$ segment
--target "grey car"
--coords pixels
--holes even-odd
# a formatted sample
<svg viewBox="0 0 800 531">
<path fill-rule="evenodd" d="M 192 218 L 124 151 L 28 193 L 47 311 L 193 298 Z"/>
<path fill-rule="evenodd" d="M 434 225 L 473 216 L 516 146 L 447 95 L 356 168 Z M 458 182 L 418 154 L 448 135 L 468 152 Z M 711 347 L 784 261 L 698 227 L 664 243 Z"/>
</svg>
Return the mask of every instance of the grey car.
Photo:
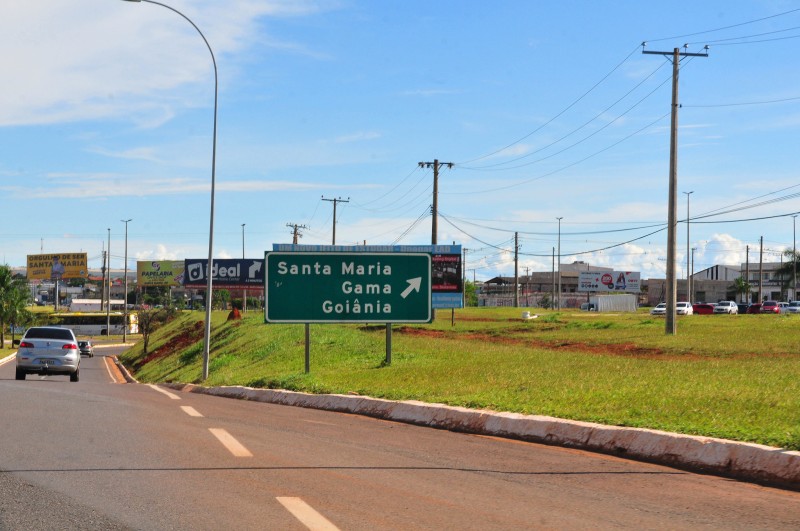
<svg viewBox="0 0 800 531">
<path fill-rule="evenodd" d="M 62 374 L 69 375 L 71 383 L 79 381 L 80 352 L 77 340 L 72 330 L 67 328 L 43 326 L 29 328 L 20 341 L 17 353 L 16 380 L 24 380 L 27 374 L 38 374 L 42 375 L 55 374 Z"/>
<path fill-rule="evenodd" d="M 93 343 L 89 340 L 78 340 L 78 344 L 81 355 L 85 355 L 89 357 L 94 357 L 94 347 Z"/>
</svg>

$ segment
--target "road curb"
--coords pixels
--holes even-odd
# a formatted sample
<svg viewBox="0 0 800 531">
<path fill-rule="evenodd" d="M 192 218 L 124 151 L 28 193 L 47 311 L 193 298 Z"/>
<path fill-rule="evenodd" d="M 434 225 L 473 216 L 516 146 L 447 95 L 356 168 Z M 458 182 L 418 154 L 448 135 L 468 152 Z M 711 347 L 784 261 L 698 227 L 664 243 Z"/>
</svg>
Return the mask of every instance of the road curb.
<svg viewBox="0 0 800 531">
<path fill-rule="evenodd" d="M 593 451 L 737 479 L 800 490 L 800 452 L 761 445 L 708 437 L 693 436 L 640 428 L 617 427 L 545 416 L 495 412 L 413 401 L 393 401 L 355 395 L 319 395 L 279 390 L 258 389 L 240 386 L 206 387 L 189 384 L 168 383 L 163 385 L 176 390 L 231 398 L 350 413 L 424 426 L 461 432 L 496 436 Z"/>
</svg>

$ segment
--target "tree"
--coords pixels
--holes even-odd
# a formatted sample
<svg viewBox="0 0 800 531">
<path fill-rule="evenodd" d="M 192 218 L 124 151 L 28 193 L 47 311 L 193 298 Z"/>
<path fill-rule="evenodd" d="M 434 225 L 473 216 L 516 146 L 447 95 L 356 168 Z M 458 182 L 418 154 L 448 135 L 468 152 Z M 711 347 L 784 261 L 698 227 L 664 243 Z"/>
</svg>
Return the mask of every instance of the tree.
<svg viewBox="0 0 800 531">
<path fill-rule="evenodd" d="M 464 285 L 464 305 L 468 307 L 474 307 L 478 306 L 478 300 L 476 292 L 476 287 L 474 283 L 467 280 Z"/>
<path fill-rule="evenodd" d="M 776 275 L 782 279 L 782 289 L 785 290 L 791 289 L 792 295 L 795 296 L 795 290 L 794 281 L 798 267 L 798 257 L 793 250 L 787 250 L 783 253 L 787 260 L 776 271 Z"/>
<path fill-rule="evenodd" d="M 139 332 L 142 336 L 142 341 L 143 351 L 145 355 L 148 353 L 148 344 L 152 333 L 169 320 L 174 315 L 174 311 L 168 308 L 143 307 L 138 310 L 138 324 Z"/>
<path fill-rule="evenodd" d="M 5 318 L 7 322 L 11 326 L 12 346 L 16 337 L 16 327 L 29 324 L 33 319 L 33 314 L 27 308 L 30 296 L 24 283 L 16 282 L 13 289 L 9 292 L 5 305 L 4 303 Z"/>
<path fill-rule="evenodd" d="M 751 289 L 751 285 L 746 279 L 742 277 L 735 278 L 734 284 L 735 292 L 740 296 L 740 300 L 744 300 L 741 298 L 745 295 L 750 293 Z M 750 302 L 749 300 L 746 302 Z"/>
<path fill-rule="evenodd" d="M 8 321 L 8 307 L 16 289 L 15 282 L 11 269 L 7 264 L 0 265 L 0 348 L 4 348 L 5 340 L 5 332 Z"/>
</svg>

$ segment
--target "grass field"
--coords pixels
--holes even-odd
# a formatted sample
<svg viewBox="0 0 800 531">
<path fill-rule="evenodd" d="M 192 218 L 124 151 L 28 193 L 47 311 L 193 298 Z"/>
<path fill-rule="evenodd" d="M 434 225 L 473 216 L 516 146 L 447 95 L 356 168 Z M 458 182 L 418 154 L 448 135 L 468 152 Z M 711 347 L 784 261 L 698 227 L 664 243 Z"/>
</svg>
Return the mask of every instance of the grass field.
<svg viewBox="0 0 800 531">
<path fill-rule="evenodd" d="M 679 317 L 677 335 L 664 335 L 664 318 L 653 318 L 643 311 L 635 314 L 602 314 L 567 310 L 559 312 L 540 311 L 537 319 L 521 320 L 521 309 L 474 308 L 455 311 L 455 326 L 451 326 L 451 310 L 437 311 L 437 320 L 429 325 L 394 325 L 391 365 L 385 364 L 385 327 L 361 325 L 311 325 L 310 373 L 305 373 L 304 325 L 265 325 L 262 313 L 249 313 L 240 321 L 225 321 L 227 313 L 215 313 L 212 328 L 212 352 L 206 385 L 239 385 L 323 393 L 352 393 L 396 400 L 410 399 L 492 410 L 545 415 L 615 425 L 653 428 L 682 433 L 720 437 L 800 450 L 800 316 L 749 315 L 741 316 L 716 315 Z M 153 335 L 147 357 L 139 343 L 120 357 L 140 381 L 201 383 L 203 314 L 186 312 Z"/>
</svg>

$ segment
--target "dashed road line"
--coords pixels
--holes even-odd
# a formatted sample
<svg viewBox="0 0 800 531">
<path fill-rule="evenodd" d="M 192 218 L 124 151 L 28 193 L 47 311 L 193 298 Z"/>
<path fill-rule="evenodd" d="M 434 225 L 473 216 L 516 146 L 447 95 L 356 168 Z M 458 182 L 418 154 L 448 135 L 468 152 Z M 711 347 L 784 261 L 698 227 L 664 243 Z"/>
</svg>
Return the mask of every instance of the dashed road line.
<svg viewBox="0 0 800 531">
<path fill-rule="evenodd" d="M 202 417 L 204 416 L 200 413 L 194 408 L 190 406 L 181 406 L 181 409 L 190 416 L 195 417 Z"/>
<path fill-rule="evenodd" d="M 151 384 L 147 384 L 148 386 L 154 390 L 167 396 L 171 399 L 176 400 L 181 400 L 180 396 L 165 390 L 155 385 Z"/>
<path fill-rule="evenodd" d="M 276 497 L 277 501 L 282 505 L 296 518 L 309 529 L 315 531 L 338 531 L 338 528 L 300 498 L 294 497 Z"/>
<path fill-rule="evenodd" d="M 209 430 L 232 454 L 236 457 L 252 457 L 252 453 L 224 429 L 216 428 L 209 428 Z"/>
</svg>

